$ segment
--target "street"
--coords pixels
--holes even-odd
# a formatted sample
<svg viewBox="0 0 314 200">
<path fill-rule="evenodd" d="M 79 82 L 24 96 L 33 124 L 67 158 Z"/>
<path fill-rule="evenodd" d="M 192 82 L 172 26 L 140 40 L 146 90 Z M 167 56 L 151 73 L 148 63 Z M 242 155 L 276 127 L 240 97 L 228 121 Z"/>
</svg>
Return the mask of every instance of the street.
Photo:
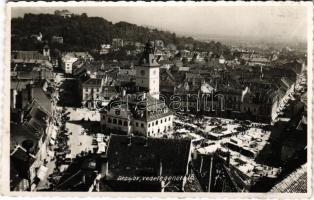
<svg viewBox="0 0 314 200">
<path fill-rule="evenodd" d="M 68 142 L 71 152 L 71 157 L 74 158 L 75 156 L 83 151 L 92 151 L 93 147 L 92 142 L 94 137 L 98 130 L 97 129 L 97 125 L 100 119 L 100 114 L 95 111 L 91 111 L 85 108 L 81 109 L 82 108 L 67 108 L 66 113 L 69 112 L 68 116 L 70 118 L 69 119 L 66 123 L 66 128 L 68 128 L 70 133 Z M 89 119 L 91 121 L 86 121 Z M 84 121 L 81 120 L 84 119 Z"/>
</svg>

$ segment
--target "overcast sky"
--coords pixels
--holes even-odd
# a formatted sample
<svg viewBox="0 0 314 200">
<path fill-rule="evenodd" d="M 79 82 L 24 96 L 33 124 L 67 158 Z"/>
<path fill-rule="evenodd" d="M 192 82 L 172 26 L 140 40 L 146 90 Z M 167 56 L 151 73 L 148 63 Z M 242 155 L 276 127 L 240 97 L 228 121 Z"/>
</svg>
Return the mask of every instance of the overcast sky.
<svg viewBox="0 0 314 200">
<path fill-rule="evenodd" d="M 136 24 L 154 27 L 175 32 L 180 35 L 200 36 L 203 38 L 206 36 L 239 37 L 244 38 L 246 37 L 259 39 L 263 39 L 299 41 L 306 41 L 307 31 L 307 8 L 304 6 L 288 6 L 236 6 L 218 6 L 174 6 L 168 7 L 162 6 L 138 7 L 93 7 L 75 8 L 71 7 L 37 8 L 32 7 L 26 8 L 16 8 L 12 9 L 12 17 L 22 16 L 26 13 L 52 13 L 58 9 L 66 9 L 73 13 L 80 14 L 84 12 L 89 16 L 99 16 L 115 23 L 121 21 L 125 21 Z"/>
</svg>

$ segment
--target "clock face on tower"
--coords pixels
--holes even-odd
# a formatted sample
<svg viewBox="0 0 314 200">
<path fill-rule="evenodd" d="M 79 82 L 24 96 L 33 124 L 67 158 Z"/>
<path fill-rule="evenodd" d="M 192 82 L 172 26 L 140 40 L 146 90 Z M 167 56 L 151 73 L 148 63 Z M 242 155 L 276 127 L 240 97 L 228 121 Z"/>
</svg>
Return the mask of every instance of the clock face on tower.
<svg viewBox="0 0 314 200">
<path fill-rule="evenodd" d="M 141 75 L 145 75 L 145 70 L 142 70 L 140 71 Z"/>
</svg>

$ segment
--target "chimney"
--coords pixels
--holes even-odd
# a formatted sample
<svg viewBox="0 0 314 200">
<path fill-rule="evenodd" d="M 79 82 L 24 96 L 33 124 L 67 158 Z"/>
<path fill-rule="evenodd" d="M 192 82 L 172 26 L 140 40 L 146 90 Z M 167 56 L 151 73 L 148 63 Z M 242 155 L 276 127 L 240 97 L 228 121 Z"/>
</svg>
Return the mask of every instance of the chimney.
<svg viewBox="0 0 314 200">
<path fill-rule="evenodd" d="M 16 104 L 17 92 L 14 88 L 12 91 L 12 107 L 15 108 L 16 108 Z"/>
<path fill-rule="evenodd" d="M 162 160 L 160 158 L 159 163 L 159 176 L 162 176 L 162 169 L 163 171 L 162 166 Z"/>
<path fill-rule="evenodd" d="M 23 123 L 24 121 L 24 112 L 23 111 L 19 111 L 20 123 Z"/>
<path fill-rule="evenodd" d="M 82 181 L 85 185 L 86 181 L 86 175 L 84 174 L 82 178 Z"/>
<path fill-rule="evenodd" d="M 146 93 L 144 92 L 142 96 L 142 100 L 145 100 L 146 98 Z"/>
<path fill-rule="evenodd" d="M 33 91 L 34 93 L 33 88 L 33 83 L 31 80 L 30 85 L 29 83 L 27 90 L 28 88 L 28 101 L 31 102 L 33 100 L 34 96 Z"/>
<path fill-rule="evenodd" d="M 107 157 L 104 157 L 104 155 L 101 155 L 102 161 L 103 159 L 103 164 L 101 166 L 101 178 L 102 178 L 106 179 L 108 175 L 109 166 L 108 159 Z"/>
</svg>

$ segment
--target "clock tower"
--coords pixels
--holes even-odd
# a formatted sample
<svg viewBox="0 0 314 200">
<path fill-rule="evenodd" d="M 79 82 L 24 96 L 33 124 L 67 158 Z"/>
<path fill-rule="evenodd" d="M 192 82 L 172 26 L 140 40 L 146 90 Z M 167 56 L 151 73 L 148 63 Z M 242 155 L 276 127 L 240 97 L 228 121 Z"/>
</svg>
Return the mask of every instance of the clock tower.
<svg viewBox="0 0 314 200">
<path fill-rule="evenodd" d="M 160 66 L 157 62 L 154 54 L 155 50 L 153 46 L 150 42 L 148 42 L 145 47 L 142 57 L 140 59 L 139 64 L 136 68 L 136 86 L 137 86 L 141 89 L 148 92 L 150 95 L 157 99 L 159 99 L 159 74 Z"/>
</svg>

